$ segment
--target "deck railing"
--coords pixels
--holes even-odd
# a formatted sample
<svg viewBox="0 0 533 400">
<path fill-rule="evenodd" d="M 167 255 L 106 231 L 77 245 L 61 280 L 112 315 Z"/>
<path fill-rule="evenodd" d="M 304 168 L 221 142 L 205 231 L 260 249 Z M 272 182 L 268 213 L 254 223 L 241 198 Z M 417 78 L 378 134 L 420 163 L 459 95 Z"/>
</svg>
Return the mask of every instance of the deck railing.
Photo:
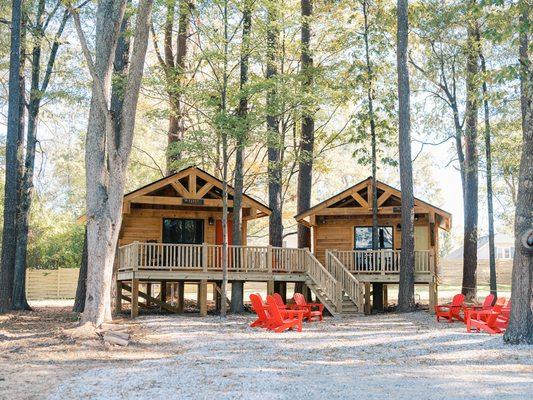
<svg viewBox="0 0 533 400">
<path fill-rule="evenodd" d="M 339 313 L 342 308 L 342 286 L 334 276 L 316 259 L 314 255 L 305 249 L 307 258 L 307 272 L 312 281 L 321 289 L 326 297 L 335 305 L 335 308 Z"/>
<path fill-rule="evenodd" d="M 331 251 L 326 250 L 326 267 L 328 270 L 339 283 L 346 294 L 357 306 L 361 311 L 363 303 L 363 286 Z"/>
<path fill-rule="evenodd" d="M 203 245 L 190 244 L 146 243 L 134 242 L 120 247 L 118 256 L 119 264 L 119 270 L 123 271 L 132 270 L 187 270 L 203 272 L 222 270 L 222 245 L 201 244 Z M 283 248 L 268 246 L 242 246 L 228 245 L 228 272 L 276 272 L 297 273 L 306 271 L 306 257 L 305 249 Z"/>
<path fill-rule="evenodd" d="M 398 274 L 400 270 L 400 250 L 355 250 L 351 251 L 333 250 L 331 252 L 350 272 L 359 273 L 372 274 L 376 273 L 381 274 Z M 414 265 L 415 273 L 420 274 L 428 274 L 432 272 L 434 259 L 432 250 L 416 250 L 414 253 Z"/>
</svg>

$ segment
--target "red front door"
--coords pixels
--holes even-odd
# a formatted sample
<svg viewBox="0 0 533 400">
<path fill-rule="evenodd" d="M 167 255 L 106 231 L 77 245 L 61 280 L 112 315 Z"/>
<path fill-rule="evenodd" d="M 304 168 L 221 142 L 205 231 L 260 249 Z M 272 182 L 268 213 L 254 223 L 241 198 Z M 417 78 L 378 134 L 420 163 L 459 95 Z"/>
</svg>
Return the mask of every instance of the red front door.
<svg viewBox="0 0 533 400">
<path fill-rule="evenodd" d="M 216 220 L 216 233 L 215 244 L 220 245 L 222 245 L 223 240 L 223 236 L 222 221 L 220 220 Z M 233 243 L 233 239 L 232 235 L 233 229 L 233 224 L 231 220 L 228 220 L 227 226 L 228 230 L 228 245 L 232 245 Z"/>
</svg>

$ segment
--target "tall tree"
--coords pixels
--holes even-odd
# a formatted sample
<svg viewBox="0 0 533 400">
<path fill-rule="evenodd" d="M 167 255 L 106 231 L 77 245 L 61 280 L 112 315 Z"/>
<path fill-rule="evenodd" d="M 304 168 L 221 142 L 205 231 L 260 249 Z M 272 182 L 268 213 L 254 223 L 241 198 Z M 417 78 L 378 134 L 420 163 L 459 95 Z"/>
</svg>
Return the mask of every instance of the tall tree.
<svg viewBox="0 0 533 400">
<path fill-rule="evenodd" d="M 269 218 L 269 244 L 273 246 L 281 247 L 283 238 L 282 204 L 282 177 L 281 146 L 280 123 L 278 114 L 277 99 L 278 54 L 279 38 L 279 3 L 273 0 L 268 3 L 267 11 L 268 15 L 267 28 L 267 45 L 266 78 L 269 82 L 270 87 L 266 95 L 266 109 L 267 113 L 266 120 L 267 126 L 268 158 L 268 182 L 269 204 L 272 212 Z"/>
<path fill-rule="evenodd" d="M 478 86 L 478 71 L 479 43 L 477 39 L 478 24 L 477 19 L 477 7 L 476 0 L 470 0 L 466 11 L 467 15 L 466 68 L 466 106 L 465 110 L 464 153 L 464 227 L 463 250 L 463 269 L 462 292 L 468 300 L 475 299 L 477 291 L 477 250 L 478 228 L 478 162 L 477 139 L 478 99 L 479 93 Z"/>
<path fill-rule="evenodd" d="M 250 39 L 252 20 L 252 10 L 253 2 L 250 0 L 244 0 L 242 22 L 242 38 L 240 64 L 240 79 L 239 86 L 240 94 L 238 110 L 237 109 L 238 122 L 236 133 L 235 166 L 234 177 L 234 188 L 232 218 L 233 223 L 232 230 L 233 245 L 242 245 L 242 204 L 244 177 L 244 151 L 249 130 L 248 115 L 248 96 L 246 92 L 246 86 L 248 82 L 248 76 L 250 53 Z M 232 281 L 231 308 L 231 312 L 238 313 L 244 311 L 243 301 L 244 281 Z M 243 260 L 235 260 L 240 263 Z"/>
<path fill-rule="evenodd" d="M 401 205 L 401 241 L 400 270 L 398 300 L 398 310 L 404 312 L 415 309 L 414 294 L 414 202 L 411 148 L 410 119 L 410 96 L 409 73 L 407 62 L 408 44 L 408 0 L 397 0 L 397 60 L 399 123 L 399 156 L 400 180 L 402 196 Z"/>
<path fill-rule="evenodd" d="M 533 311 L 531 306 L 533 291 L 533 217 L 531 206 L 533 203 L 533 64 L 529 56 L 531 26 L 529 1 L 523 0 L 518 3 L 520 12 L 519 33 L 519 47 L 522 129 L 523 139 L 519 178 L 517 203 L 515 217 L 515 254 L 513 262 L 512 285 L 511 298 L 512 302 L 509 326 L 504 335 L 504 340 L 510 343 L 526 343 L 533 344 Z"/>
<path fill-rule="evenodd" d="M 21 126 L 24 115 L 22 106 L 23 102 L 23 90 L 21 90 L 21 47 L 22 17 L 22 0 L 13 0 L 12 5 L 10 51 L 10 59 L 7 132 L 6 143 L 6 163 L 3 225 L 0 279 L 0 313 L 6 312 L 12 308 L 13 282 L 15 266 L 17 229 L 16 224 L 20 171 L 22 159 L 22 135 Z"/>
<path fill-rule="evenodd" d="M 363 34 L 365 46 L 366 74 L 368 117 L 370 126 L 371 144 L 371 153 L 372 175 L 371 187 L 372 193 L 372 250 L 377 250 L 379 247 L 379 227 L 378 220 L 377 177 L 377 152 L 376 124 L 374 112 L 374 77 L 372 65 L 370 57 L 369 40 L 369 29 L 370 29 L 368 17 L 368 4 L 367 0 L 363 0 L 362 4 L 364 21 L 364 30 Z"/>
<path fill-rule="evenodd" d="M 311 194 L 314 151 L 314 104 L 309 99 L 312 92 L 313 82 L 313 60 L 310 46 L 311 42 L 311 30 L 310 21 L 313 15 L 313 5 L 312 0 L 301 0 L 301 61 L 302 91 L 304 99 L 302 110 L 301 133 L 300 137 L 297 206 L 297 214 L 301 213 L 309 208 L 311 204 Z M 298 248 L 310 248 L 311 244 L 310 229 L 302 224 L 298 224 Z"/>
<path fill-rule="evenodd" d="M 47 13 L 45 0 L 39 0 L 36 5 L 35 20 L 30 31 L 33 36 L 31 58 L 31 82 L 28 105 L 28 120 L 26 136 L 26 145 L 25 156 L 20 185 L 19 211 L 17 217 L 17 240 L 13 296 L 13 308 L 18 309 L 29 309 L 25 294 L 26 259 L 28 243 L 29 219 L 33 195 L 33 187 L 37 132 L 41 103 L 47 91 L 53 72 L 63 32 L 70 15 L 66 8 L 60 18 L 59 26 L 53 37 L 50 53 L 45 64 L 44 76 L 41 83 L 43 45 L 46 43 L 45 39 L 50 21 L 60 9 L 55 7 Z"/>
<path fill-rule="evenodd" d="M 185 136 L 184 106 L 182 101 L 187 57 L 191 15 L 194 8 L 194 0 L 167 0 L 166 5 L 166 14 L 164 26 L 163 55 L 159 50 L 155 31 L 152 26 L 154 46 L 159 63 L 165 75 L 165 87 L 168 95 L 169 113 L 167 137 L 168 142 L 166 154 L 166 166 L 167 174 L 173 173 L 181 167 L 179 163 L 182 157 L 181 143 Z M 176 10 L 176 3 L 178 3 L 178 26 L 176 38 L 176 48 L 174 51 L 174 22 Z"/>
<path fill-rule="evenodd" d="M 220 108 L 220 113 L 218 130 L 221 138 L 222 152 L 222 201 L 223 205 L 222 216 L 222 268 L 221 303 L 220 316 L 225 319 L 227 310 L 226 299 L 228 276 L 228 182 L 228 165 L 229 161 L 228 156 L 228 128 L 226 123 L 228 107 L 228 62 L 229 40 L 228 0 L 223 0 L 223 57 L 222 80 Z"/>
<path fill-rule="evenodd" d="M 128 75 L 123 84 L 123 99 L 119 130 L 116 129 L 113 112 L 110 103 L 111 82 L 115 52 L 124 15 L 126 0 L 101 0 L 98 4 L 96 15 L 95 44 L 95 52 L 94 61 L 89 49 L 77 10 L 72 10 L 75 25 L 92 80 L 92 98 L 87 131 L 86 151 L 87 217 L 87 236 L 88 266 L 86 298 L 82 322 L 89 322 L 97 326 L 111 319 L 111 285 L 116 247 L 122 214 L 122 204 L 127 167 L 132 145 L 136 111 L 149 35 L 152 4 L 152 0 L 141 0 L 138 6 L 131 60 Z"/>
<path fill-rule="evenodd" d="M 483 75 L 482 88 L 483 99 L 484 121 L 485 154 L 486 162 L 486 178 L 488 225 L 489 247 L 489 270 L 490 292 L 497 297 L 496 264 L 495 260 L 494 225 L 493 196 L 492 173 L 491 137 L 489 98 L 487 79 L 487 71 L 485 58 L 483 53 L 480 34 L 478 30 L 478 42 L 481 71 Z"/>
</svg>

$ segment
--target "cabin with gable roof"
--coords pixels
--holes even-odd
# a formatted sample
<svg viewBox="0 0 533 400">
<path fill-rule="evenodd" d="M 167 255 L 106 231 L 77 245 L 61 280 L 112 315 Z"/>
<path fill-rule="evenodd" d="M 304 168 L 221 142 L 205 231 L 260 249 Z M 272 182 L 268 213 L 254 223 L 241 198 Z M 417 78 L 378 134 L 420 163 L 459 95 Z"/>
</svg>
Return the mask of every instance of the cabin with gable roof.
<svg viewBox="0 0 533 400">
<path fill-rule="evenodd" d="M 380 181 L 376 181 L 377 191 L 378 221 L 379 228 L 378 249 L 372 249 L 372 179 L 370 177 L 294 216 L 297 222 L 311 228 L 312 252 L 324 266 L 332 263 L 331 258 L 339 262 L 364 286 L 366 307 L 371 307 L 369 298 L 372 289 L 374 307 L 380 309 L 387 303 L 387 284 L 398 284 L 399 280 L 401 243 L 401 208 L 402 194 L 399 190 Z M 450 213 L 415 197 L 414 204 L 414 222 L 415 250 L 414 259 L 415 283 L 429 285 L 430 306 L 436 303 L 439 262 L 438 257 L 439 251 L 439 229 L 450 231 L 452 218 Z"/>
</svg>

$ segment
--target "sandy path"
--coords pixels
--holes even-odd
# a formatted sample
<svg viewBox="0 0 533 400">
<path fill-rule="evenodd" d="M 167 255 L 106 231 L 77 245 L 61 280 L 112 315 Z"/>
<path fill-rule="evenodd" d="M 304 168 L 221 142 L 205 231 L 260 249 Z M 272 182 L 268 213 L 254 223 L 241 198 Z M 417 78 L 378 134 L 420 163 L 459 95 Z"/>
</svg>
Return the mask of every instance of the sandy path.
<svg viewBox="0 0 533 400">
<path fill-rule="evenodd" d="M 111 357 L 113 361 L 84 367 L 79 371 L 71 371 L 49 395 L 48 399 L 129 399 L 140 398 L 163 399 L 258 399 L 269 398 L 276 399 L 297 398 L 318 399 L 351 398 L 443 399 L 478 398 L 522 399 L 533 397 L 533 347 L 504 345 L 500 336 L 466 333 L 463 324 L 438 324 L 426 313 L 420 312 L 408 315 L 383 315 L 335 321 L 330 319 L 318 324 L 306 325 L 304 332 L 279 334 L 248 328 L 251 317 L 231 317 L 221 323 L 218 317 L 199 318 L 188 316 L 152 316 L 139 318 L 144 334 L 128 349 L 129 358 Z M 131 357 L 131 351 L 147 359 L 137 361 Z"/>
</svg>

